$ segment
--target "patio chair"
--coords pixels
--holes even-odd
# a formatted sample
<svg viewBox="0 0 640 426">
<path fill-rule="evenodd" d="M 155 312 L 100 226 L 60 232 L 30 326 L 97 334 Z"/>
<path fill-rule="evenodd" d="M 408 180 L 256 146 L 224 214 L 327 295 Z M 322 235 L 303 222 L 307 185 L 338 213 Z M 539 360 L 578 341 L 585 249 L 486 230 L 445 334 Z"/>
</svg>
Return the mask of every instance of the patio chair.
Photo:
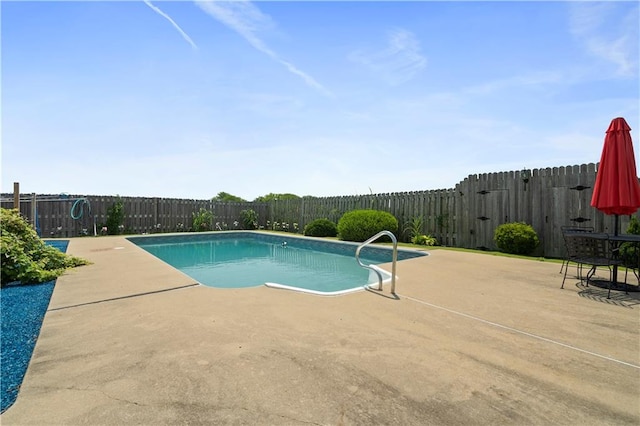
<svg viewBox="0 0 640 426">
<path fill-rule="evenodd" d="M 561 229 L 563 237 L 564 239 L 565 234 L 570 233 L 593 232 L 594 232 L 594 227 L 589 227 L 567 226 L 562 226 Z M 567 252 L 566 256 L 562 263 L 561 268 L 559 273 L 562 273 L 564 268 L 568 267 L 570 260 Z M 581 267 L 577 264 L 577 268 Z M 566 239 L 565 241 L 565 247 L 566 245 Z M 580 271 L 577 272 L 580 274 Z"/>
<path fill-rule="evenodd" d="M 564 236 L 568 262 L 576 263 L 578 270 L 578 277 L 582 282 L 582 266 L 590 266 L 589 270 L 584 278 L 587 287 L 591 279 L 597 271 L 597 267 L 607 267 L 609 270 L 609 290 L 611 287 L 611 281 L 613 278 L 613 272 L 612 267 L 622 265 L 622 260 L 618 259 L 617 255 L 614 251 L 608 236 L 601 236 L 596 238 L 584 232 L 567 232 Z M 561 287 L 563 289 L 568 270 L 568 266 L 566 266 L 563 281 Z"/>
</svg>

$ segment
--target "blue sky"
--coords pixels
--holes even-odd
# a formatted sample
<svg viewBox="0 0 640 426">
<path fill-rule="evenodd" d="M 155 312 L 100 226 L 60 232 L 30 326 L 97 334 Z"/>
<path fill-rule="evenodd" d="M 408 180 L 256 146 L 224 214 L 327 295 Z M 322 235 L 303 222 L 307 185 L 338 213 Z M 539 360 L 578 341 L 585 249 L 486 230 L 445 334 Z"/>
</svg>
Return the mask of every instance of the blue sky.
<svg viewBox="0 0 640 426">
<path fill-rule="evenodd" d="M 451 188 L 471 174 L 572 165 L 599 161 L 605 131 L 613 117 L 624 116 L 631 127 L 635 150 L 638 157 L 639 99 L 639 6 L 637 2 L 295 2 L 89 1 L 45 2 L 1 1 L 2 136 L 2 192 L 13 192 L 13 182 L 20 182 L 22 192 L 191 198 L 206 199 L 224 191 L 249 200 L 270 193 L 322 196 L 396 192 Z"/>
</svg>

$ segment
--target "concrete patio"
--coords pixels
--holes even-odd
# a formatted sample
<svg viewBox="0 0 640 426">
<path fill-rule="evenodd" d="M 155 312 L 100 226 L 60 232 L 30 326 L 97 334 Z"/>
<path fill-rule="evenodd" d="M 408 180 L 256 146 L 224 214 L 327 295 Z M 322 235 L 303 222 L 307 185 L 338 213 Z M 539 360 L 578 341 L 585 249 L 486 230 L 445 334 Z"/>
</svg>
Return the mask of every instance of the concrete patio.
<svg viewBox="0 0 640 426">
<path fill-rule="evenodd" d="M 573 278 L 561 289 L 560 264 L 444 250 L 432 250 L 430 256 L 398 262 L 397 300 L 391 299 L 387 287 L 382 294 L 370 290 L 338 297 L 323 297 L 263 287 L 230 290 L 204 287 L 121 237 L 72 238 L 67 252 L 91 260 L 94 264 L 72 270 L 58 279 L 30 365 L 17 400 L 0 418 L 2 425 L 203 424 L 298 425 L 494 425 L 498 424 L 611 425 L 640 425 L 640 293 L 615 292 L 609 300 L 604 289 L 580 286 Z"/>
</svg>

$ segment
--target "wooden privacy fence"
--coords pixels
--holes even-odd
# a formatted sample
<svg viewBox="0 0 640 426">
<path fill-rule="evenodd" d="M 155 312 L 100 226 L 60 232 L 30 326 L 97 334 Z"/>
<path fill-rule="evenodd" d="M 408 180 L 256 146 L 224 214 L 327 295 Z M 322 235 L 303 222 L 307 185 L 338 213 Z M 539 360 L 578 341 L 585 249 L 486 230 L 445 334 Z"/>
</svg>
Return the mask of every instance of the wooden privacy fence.
<svg viewBox="0 0 640 426">
<path fill-rule="evenodd" d="M 177 232 L 192 231 L 193 215 L 203 209 L 213 213 L 214 217 L 210 226 L 211 230 L 241 229 L 240 220 L 240 212 L 245 209 L 252 209 L 266 221 L 267 203 L 226 203 L 201 200 L 130 197 L 106 196 L 52 195 L 29 195 L 23 194 L 20 198 L 20 212 L 33 223 L 35 211 L 35 225 L 42 237 L 72 237 L 86 235 L 102 234 L 102 227 L 106 225 L 108 209 L 119 201 L 123 203 L 124 219 L 124 227 L 119 233 L 133 234 Z M 2 194 L 2 208 L 13 208 L 13 199 L 11 194 Z"/>
<path fill-rule="evenodd" d="M 95 220 L 98 234 L 106 221 L 107 209 L 120 199 L 125 206 L 124 233 L 151 233 L 188 231 L 192 226 L 194 213 L 204 208 L 214 214 L 212 229 L 241 229 L 240 211 L 251 208 L 258 214 L 258 224 L 261 228 L 301 232 L 306 224 L 315 219 L 324 218 L 337 222 L 344 213 L 356 209 L 374 209 L 387 211 L 398 219 L 400 226 L 398 234 L 401 240 L 408 241 L 408 235 L 403 231 L 410 220 L 418 216 L 423 222 L 422 233 L 434 236 L 441 245 L 465 248 L 496 250 L 493 236 L 496 228 L 503 223 L 524 222 L 533 226 L 541 242 L 536 255 L 561 258 L 564 254 L 564 245 L 561 232 L 561 226 L 593 226 L 596 231 L 613 233 L 614 218 L 591 207 L 590 202 L 596 174 L 596 164 L 470 175 L 451 189 L 382 194 L 277 200 L 266 203 L 224 203 L 201 200 L 99 196 L 38 196 L 35 205 L 36 223 L 43 237 L 69 237 L 87 234 L 93 235 L 93 225 Z M 33 221 L 33 196 L 22 195 L 21 212 Z M 14 202 L 11 194 L 3 194 L 2 207 L 11 208 Z M 620 228 L 623 233 L 629 224 L 629 216 L 620 217 Z"/>
</svg>

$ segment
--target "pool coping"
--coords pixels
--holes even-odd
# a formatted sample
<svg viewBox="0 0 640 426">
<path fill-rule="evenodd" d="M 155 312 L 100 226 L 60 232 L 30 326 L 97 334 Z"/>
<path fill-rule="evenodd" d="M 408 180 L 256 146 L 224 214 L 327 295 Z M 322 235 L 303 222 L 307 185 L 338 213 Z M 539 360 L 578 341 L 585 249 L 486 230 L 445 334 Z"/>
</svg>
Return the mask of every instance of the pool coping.
<svg viewBox="0 0 640 426">
<path fill-rule="evenodd" d="M 150 234 L 127 236 L 126 239 L 131 242 L 140 241 L 147 239 L 172 239 L 178 237 L 195 241 L 204 240 L 212 236 L 220 237 L 225 236 L 231 238 L 230 236 L 246 234 L 260 239 L 277 240 L 282 240 L 285 244 L 287 239 L 292 239 L 305 241 L 314 246 L 320 247 L 329 245 L 334 246 L 346 246 L 355 249 L 363 243 L 348 241 L 328 239 L 318 237 L 313 237 L 296 234 L 272 233 L 266 233 L 262 231 L 252 230 L 230 230 L 226 231 L 213 231 L 194 233 L 178 233 L 156 234 Z M 416 248 L 409 248 L 398 246 L 397 251 L 411 256 L 411 258 L 416 257 L 428 256 L 427 250 Z M 385 245 L 376 245 L 370 244 L 365 248 L 374 251 L 391 251 L 392 247 Z"/>
</svg>

